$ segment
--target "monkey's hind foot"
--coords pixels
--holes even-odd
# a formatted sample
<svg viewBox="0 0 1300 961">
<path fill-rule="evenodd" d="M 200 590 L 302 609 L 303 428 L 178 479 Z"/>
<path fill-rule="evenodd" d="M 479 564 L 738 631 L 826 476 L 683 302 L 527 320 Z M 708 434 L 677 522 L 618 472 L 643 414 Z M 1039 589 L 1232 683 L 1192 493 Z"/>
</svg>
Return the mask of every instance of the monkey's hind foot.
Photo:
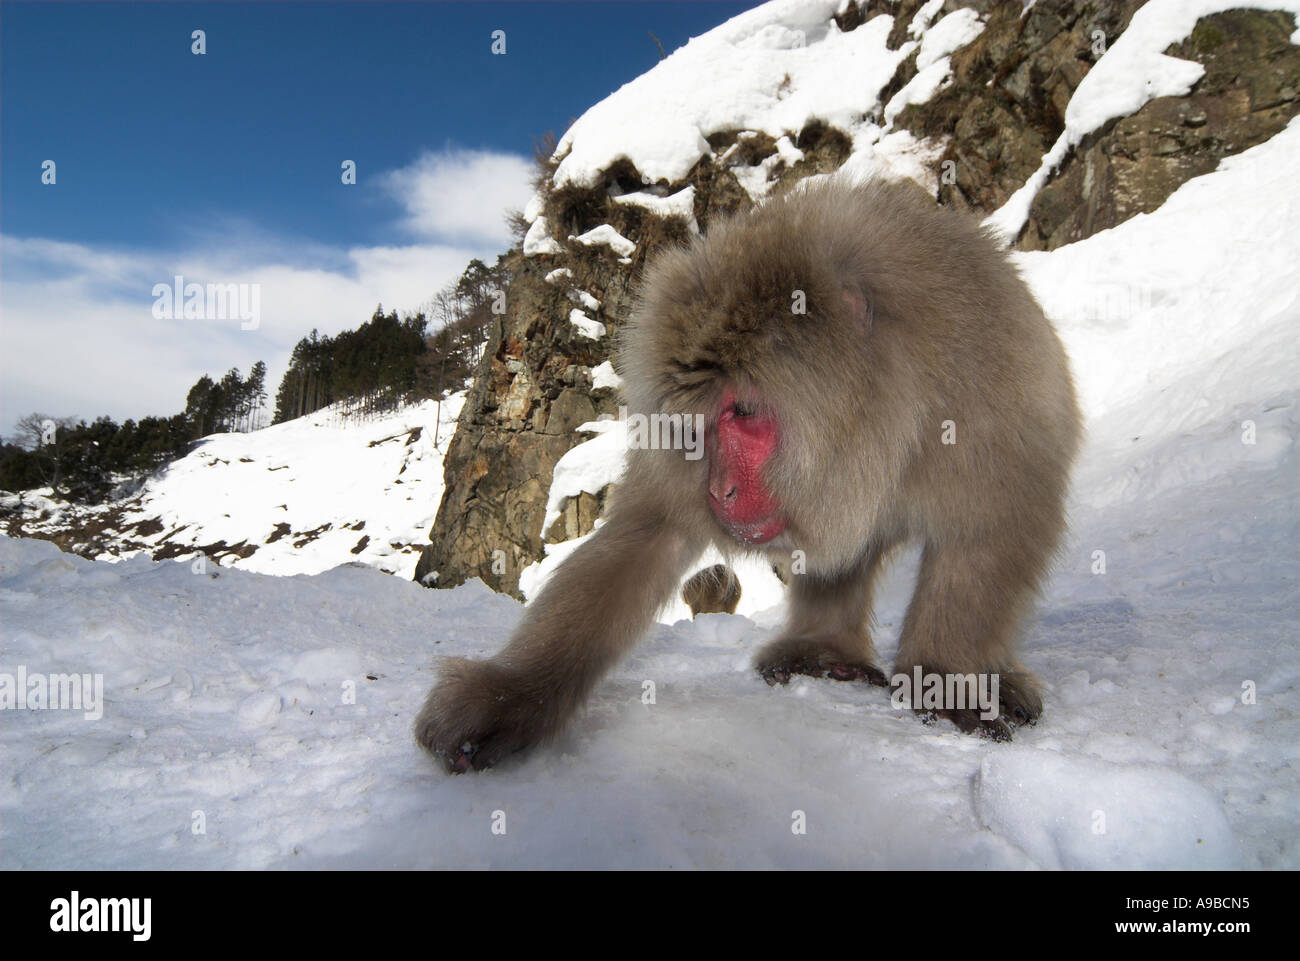
<svg viewBox="0 0 1300 961">
<path fill-rule="evenodd" d="M 771 643 L 758 653 L 755 663 L 758 672 L 770 686 L 787 684 L 795 674 L 846 681 L 864 680 L 873 685 L 886 686 L 886 675 L 867 658 L 852 655 L 825 640 L 798 638 L 787 638 Z"/>
<path fill-rule="evenodd" d="M 950 720 L 962 733 L 972 734 L 998 742 L 1011 741 L 1016 729 L 1023 726 L 1033 726 L 1041 715 L 1042 703 L 1035 678 L 1025 671 L 999 673 L 998 716 L 986 719 L 979 707 L 948 707 L 944 708 L 918 707 L 914 709 L 924 724 L 932 725 L 940 719 Z M 941 676 L 943 672 L 932 672 Z M 931 674 L 927 669 L 924 674 Z"/>
</svg>

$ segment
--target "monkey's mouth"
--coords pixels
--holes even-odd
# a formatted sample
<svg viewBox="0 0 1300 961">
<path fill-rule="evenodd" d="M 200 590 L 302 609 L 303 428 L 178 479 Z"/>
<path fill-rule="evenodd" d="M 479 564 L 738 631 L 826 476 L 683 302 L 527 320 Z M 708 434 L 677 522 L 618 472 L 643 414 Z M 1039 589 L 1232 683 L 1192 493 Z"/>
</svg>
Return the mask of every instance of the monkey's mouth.
<svg viewBox="0 0 1300 961">
<path fill-rule="evenodd" d="M 739 524 L 727 518 L 715 498 L 710 497 L 711 505 L 719 522 L 733 536 L 746 544 L 755 545 L 765 544 L 784 532 L 786 525 L 786 519 L 779 511 L 760 520 L 749 524 Z"/>
</svg>

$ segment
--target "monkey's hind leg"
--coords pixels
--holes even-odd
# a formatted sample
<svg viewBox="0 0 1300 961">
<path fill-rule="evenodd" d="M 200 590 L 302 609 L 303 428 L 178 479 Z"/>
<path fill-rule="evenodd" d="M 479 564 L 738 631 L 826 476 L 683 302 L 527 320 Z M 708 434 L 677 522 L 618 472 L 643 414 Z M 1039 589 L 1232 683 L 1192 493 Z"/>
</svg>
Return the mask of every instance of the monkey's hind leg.
<svg viewBox="0 0 1300 961">
<path fill-rule="evenodd" d="M 1016 726 L 1035 723 L 1043 708 L 1037 680 L 1015 662 L 1013 647 L 1017 625 L 1032 596 L 1046 560 L 1044 553 L 1022 544 L 1004 544 L 998 549 L 986 544 L 926 544 L 917 585 L 903 625 L 895 674 L 912 676 L 919 665 L 922 675 L 961 683 L 961 678 L 998 678 L 998 716 L 986 719 L 979 707 L 964 703 L 944 704 L 937 708 L 916 707 L 926 721 L 933 721 L 936 715 L 952 721 L 960 730 L 999 740 L 1009 740 Z"/>
<path fill-rule="evenodd" d="M 755 662 L 758 672 L 771 685 L 788 683 L 792 676 L 798 674 L 840 680 L 864 680 L 881 687 L 887 683 L 884 673 L 877 666 L 869 630 L 872 584 L 891 545 L 871 547 L 854 566 L 839 575 L 825 576 L 809 573 L 791 574 L 789 618 L 781 637 L 764 647 L 757 656 Z"/>
</svg>

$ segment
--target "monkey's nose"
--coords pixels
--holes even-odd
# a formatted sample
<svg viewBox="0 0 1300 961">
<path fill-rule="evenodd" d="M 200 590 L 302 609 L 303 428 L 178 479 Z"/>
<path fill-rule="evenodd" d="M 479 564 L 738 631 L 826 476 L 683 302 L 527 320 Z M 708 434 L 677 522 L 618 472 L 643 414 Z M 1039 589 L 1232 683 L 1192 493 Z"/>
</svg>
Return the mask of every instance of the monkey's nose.
<svg viewBox="0 0 1300 961">
<path fill-rule="evenodd" d="M 737 484 L 729 482 L 728 478 L 711 479 L 709 485 L 709 493 L 712 499 L 720 506 L 727 506 L 738 497 L 739 489 Z"/>
</svg>

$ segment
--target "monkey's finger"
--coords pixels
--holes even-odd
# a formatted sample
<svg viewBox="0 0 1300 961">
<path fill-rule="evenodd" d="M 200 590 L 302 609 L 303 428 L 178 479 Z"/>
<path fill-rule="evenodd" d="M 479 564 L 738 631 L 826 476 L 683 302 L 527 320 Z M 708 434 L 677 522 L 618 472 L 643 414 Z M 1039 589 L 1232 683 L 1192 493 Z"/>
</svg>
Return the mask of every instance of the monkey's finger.
<svg viewBox="0 0 1300 961">
<path fill-rule="evenodd" d="M 972 734 L 998 742 L 1012 741 L 1014 726 L 1001 716 L 991 719 L 983 719 L 977 711 L 968 709 L 914 709 L 916 713 L 924 725 L 931 726 L 941 719 L 951 721 L 962 734 Z"/>
<path fill-rule="evenodd" d="M 884 673 L 874 666 L 857 664 L 833 663 L 828 666 L 827 676 L 835 680 L 846 681 L 866 680 L 870 684 L 876 686 L 888 686 L 888 681 Z"/>
<path fill-rule="evenodd" d="M 1011 672 L 1000 675 L 999 696 L 1002 715 L 1017 726 L 1035 724 L 1042 711 L 1042 701 L 1031 680 L 1027 680 L 1024 675 Z"/>
<path fill-rule="evenodd" d="M 786 670 L 772 666 L 764 666 L 759 668 L 759 673 L 770 687 L 779 684 L 784 685 L 789 683 L 791 676 L 790 672 Z"/>
</svg>

